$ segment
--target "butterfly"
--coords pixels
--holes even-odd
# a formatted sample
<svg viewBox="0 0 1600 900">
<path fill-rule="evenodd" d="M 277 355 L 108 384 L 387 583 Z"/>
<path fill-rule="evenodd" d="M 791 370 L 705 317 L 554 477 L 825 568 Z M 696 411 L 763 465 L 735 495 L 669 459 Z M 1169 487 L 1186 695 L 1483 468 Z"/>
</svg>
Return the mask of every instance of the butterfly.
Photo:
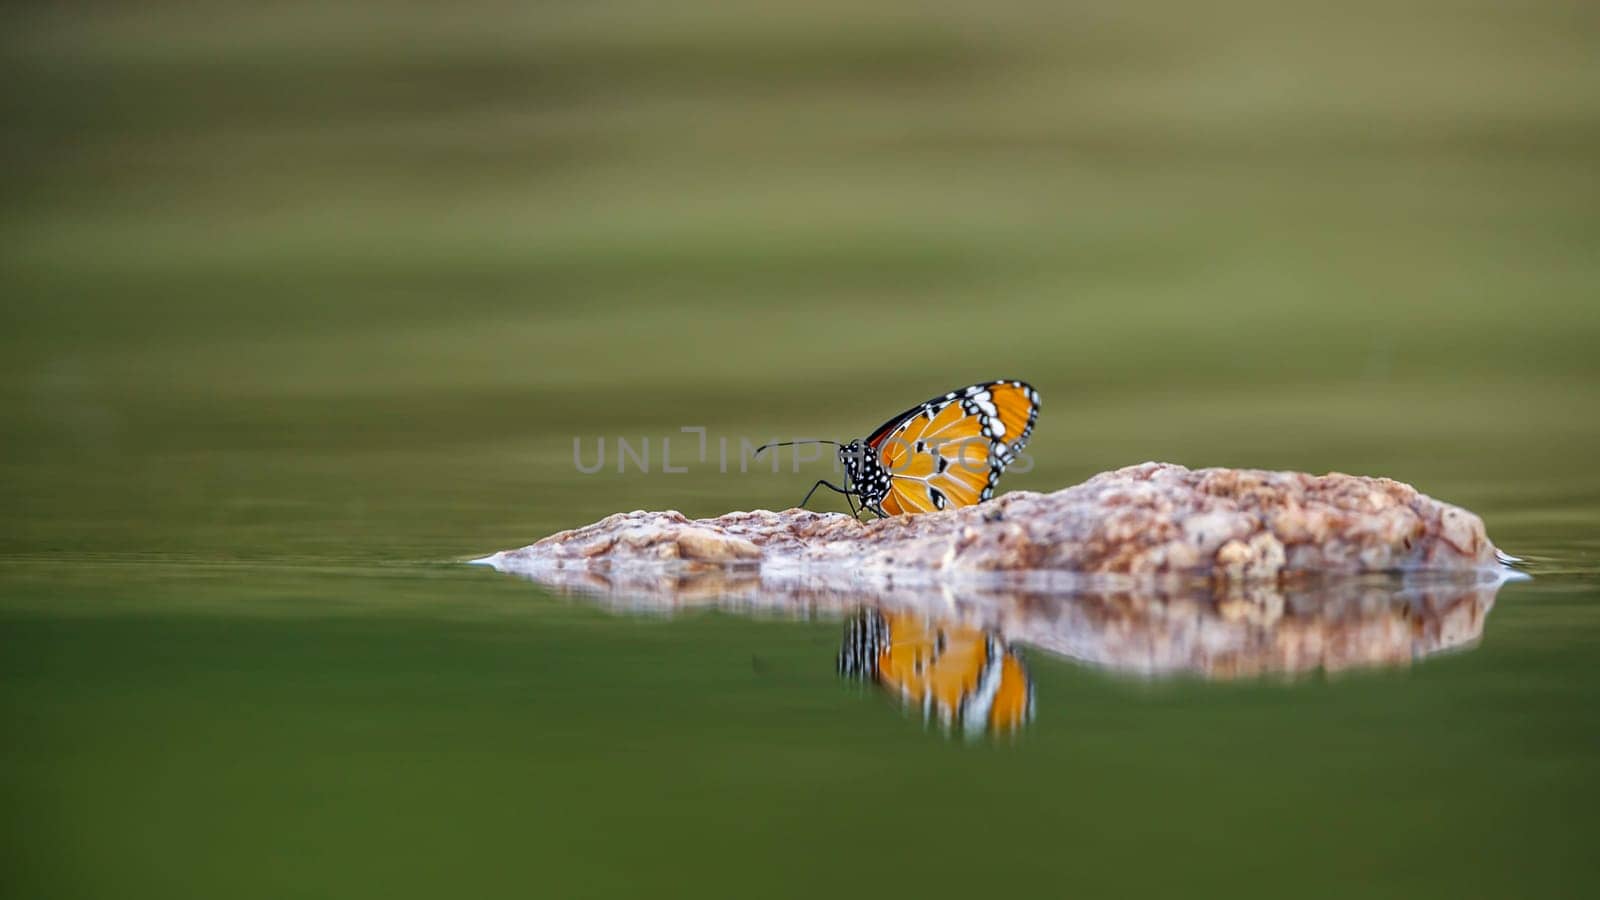
<svg viewBox="0 0 1600 900">
<path fill-rule="evenodd" d="M 800 503 L 803 508 L 818 488 L 826 487 L 843 495 L 858 518 L 857 504 L 881 517 L 965 507 L 990 499 L 999 478 L 1024 447 L 1038 418 L 1039 395 L 1033 387 L 1023 381 L 1003 380 L 975 384 L 923 402 L 888 420 L 867 438 L 843 444 L 831 441 L 799 441 L 767 444 L 754 450 L 755 455 L 770 447 L 809 443 L 835 444 L 846 480 L 842 487 L 819 479 Z"/>
<path fill-rule="evenodd" d="M 958 725 L 969 735 L 1013 731 L 1032 718 L 1034 702 L 1031 679 L 1018 652 L 993 631 L 903 612 L 883 611 L 868 608 L 847 623 L 837 665 L 841 675 L 877 683 L 901 695 L 907 702 L 921 707 L 925 717 L 947 726 Z"/>
</svg>

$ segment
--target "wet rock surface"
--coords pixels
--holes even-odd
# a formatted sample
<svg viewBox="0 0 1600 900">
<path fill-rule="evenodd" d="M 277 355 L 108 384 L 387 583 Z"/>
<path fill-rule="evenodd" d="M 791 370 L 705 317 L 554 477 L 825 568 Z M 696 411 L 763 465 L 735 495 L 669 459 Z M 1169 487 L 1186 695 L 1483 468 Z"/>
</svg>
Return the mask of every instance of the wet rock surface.
<svg viewBox="0 0 1600 900">
<path fill-rule="evenodd" d="M 674 511 L 622 513 L 480 561 L 498 568 L 560 583 L 602 573 L 607 579 L 704 578 L 715 582 L 717 570 L 753 569 L 773 589 L 1002 581 L 1048 587 L 1113 585 L 1120 582 L 1200 578 L 1230 582 L 1272 582 L 1303 575 L 1495 570 L 1500 561 L 1479 517 L 1391 479 L 1232 469 L 1190 469 L 1173 464 L 1147 463 L 1104 473 L 1054 493 L 1015 492 L 964 509 L 862 522 L 843 514 L 802 510 L 737 512 L 693 521 Z"/>
<path fill-rule="evenodd" d="M 1478 517 L 1390 479 L 1228 469 L 1192 470 L 1171 464 L 1149 463 L 1105 473 L 1055 493 L 1014 492 L 966 509 L 866 522 L 841 514 L 801 510 L 740 512 L 694 521 L 676 512 L 626 512 L 480 561 L 563 593 L 627 612 L 655 614 L 706 607 L 762 614 L 851 619 L 868 611 L 923 617 L 939 633 L 982 633 L 1106 669 L 1146 676 L 1182 674 L 1221 679 L 1396 665 L 1477 642 L 1499 587 L 1511 577 Z"/>
</svg>

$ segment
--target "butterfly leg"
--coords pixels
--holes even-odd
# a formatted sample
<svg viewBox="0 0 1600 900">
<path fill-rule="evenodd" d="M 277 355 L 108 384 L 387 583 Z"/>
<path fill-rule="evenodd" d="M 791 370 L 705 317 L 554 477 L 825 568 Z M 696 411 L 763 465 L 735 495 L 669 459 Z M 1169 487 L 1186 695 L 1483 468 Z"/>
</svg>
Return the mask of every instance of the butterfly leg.
<svg viewBox="0 0 1600 900">
<path fill-rule="evenodd" d="M 818 480 L 807 493 L 799 506 L 803 508 L 817 489 L 821 487 L 826 487 L 838 493 L 845 495 L 852 508 L 852 513 L 855 514 L 855 505 L 853 500 L 854 492 L 850 490 L 840 487 L 824 480 Z"/>
<path fill-rule="evenodd" d="M 856 501 L 857 495 L 854 491 L 842 491 L 851 509 L 852 516 L 861 522 L 862 514 L 868 512 L 873 512 L 876 517 L 881 518 L 887 517 L 880 510 L 870 505 L 863 498 L 858 508 Z"/>
</svg>

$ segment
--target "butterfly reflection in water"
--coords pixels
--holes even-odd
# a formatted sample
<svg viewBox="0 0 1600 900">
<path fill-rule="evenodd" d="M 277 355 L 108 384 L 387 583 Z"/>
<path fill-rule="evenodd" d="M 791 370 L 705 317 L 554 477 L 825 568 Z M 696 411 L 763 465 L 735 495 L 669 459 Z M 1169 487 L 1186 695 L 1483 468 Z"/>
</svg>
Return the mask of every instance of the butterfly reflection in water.
<svg viewBox="0 0 1600 900">
<path fill-rule="evenodd" d="M 1008 645 L 996 631 L 931 618 L 908 612 L 889 612 L 867 607 L 848 621 L 837 665 L 842 675 L 879 684 L 922 710 L 925 719 L 938 722 L 947 729 L 959 728 L 969 736 L 1015 731 L 1033 716 L 1032 683 L 1017 651 Z"/>
<path fill-rule="evenodd" d="M 844 496 L 858 518 L 857 504 L 881 517 L 966 507 L 990 498 L 1001 475 L 1025 447 L 1038 417 L 1039 394 L 1031 385 L 1014 379 L 978 383 L 928 400 L 888 420 L 867 438 L 843 444 L 831 441 L 796 441 L 767 444 L 754 450 L 755 455 L 773 447 L 812 443 L 835 444 L 846 477 L 843 487 L 819 479 L 799 504 L 803 507 L 817 489 L 824 486 Z"/>
<path fill-rule="evenodd" d="M 1435 655 L 1463 651 L 1477 644 L 1505 576 L 1470 573 L 1305 579 L 1283 584 L 1204 582 L 1055 591 L 974 585 L 934 592 L 923 586 L 828 586 L 808 576 L 761 573 L 746 567 L 704 569 L 665 579 L 651 569 L 574 567 L 515 572 L 557 593 L 585 599 L 626 614 L 677 615 L 710 608 L 738 615 L 839 618 L 846 622 L 837 664 L 844 675 L 878 685 L 950 729 L 970 734 L 1015 731 L 1033 722 L 1033 682 L 1018 649 L 1127 678 L 1227 681 L 1269 678 L 1280 683 L 1374 667 L 1408 667 Z"/>
</svg>

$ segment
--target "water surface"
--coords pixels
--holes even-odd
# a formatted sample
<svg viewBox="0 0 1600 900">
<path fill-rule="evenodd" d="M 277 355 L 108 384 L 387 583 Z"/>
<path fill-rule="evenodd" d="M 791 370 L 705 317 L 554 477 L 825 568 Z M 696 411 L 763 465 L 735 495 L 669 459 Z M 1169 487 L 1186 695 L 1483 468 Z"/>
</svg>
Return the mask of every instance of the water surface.
<svg viewBox="0 0 1600 900">
<path fill-rule="evenodd" d="M 972 8 L 843 4 L 328 5 L 40 5 L 7 12 L 0 189 L 0 892 L 14 897 L 823 896 L 839 893 L 1482 897 L 1595 895 L 1600 793 L 1600 415 L 1594 28 L 1570 5 L 1222 3 L 1201 19 L 1171 3 L 1005 3 Z M 1007 734 L 955 740 L 884 688 L 835 673 L 851 612 L 805 616 L 719 604 L 642 614 L 462 564 L 620 510 L 677 508 L 692 516 L 791 505 L 825 469 L 662 472 L 659 447 L 710 438 L 856 437 L 920 399 L 983 378 L 1027 378 L 1044 396 L 1030 470 L 1008 473 L 1001 489 L 1053 489 L 1140 460 L 1386 475 L 1482 514 L 1497 545 L 1527 559 L 1532 580 L 1503 585 L 1468 640 L 1394 665 L 1131 673 L 1008 633 L 1032 680 L 1034 715 Z M 652 470 L 577 472 L 571 444 L 624 438 L 656 448 Z M 1382 629 L 1427 623 L 1380 602 Z"/>
</svg>

